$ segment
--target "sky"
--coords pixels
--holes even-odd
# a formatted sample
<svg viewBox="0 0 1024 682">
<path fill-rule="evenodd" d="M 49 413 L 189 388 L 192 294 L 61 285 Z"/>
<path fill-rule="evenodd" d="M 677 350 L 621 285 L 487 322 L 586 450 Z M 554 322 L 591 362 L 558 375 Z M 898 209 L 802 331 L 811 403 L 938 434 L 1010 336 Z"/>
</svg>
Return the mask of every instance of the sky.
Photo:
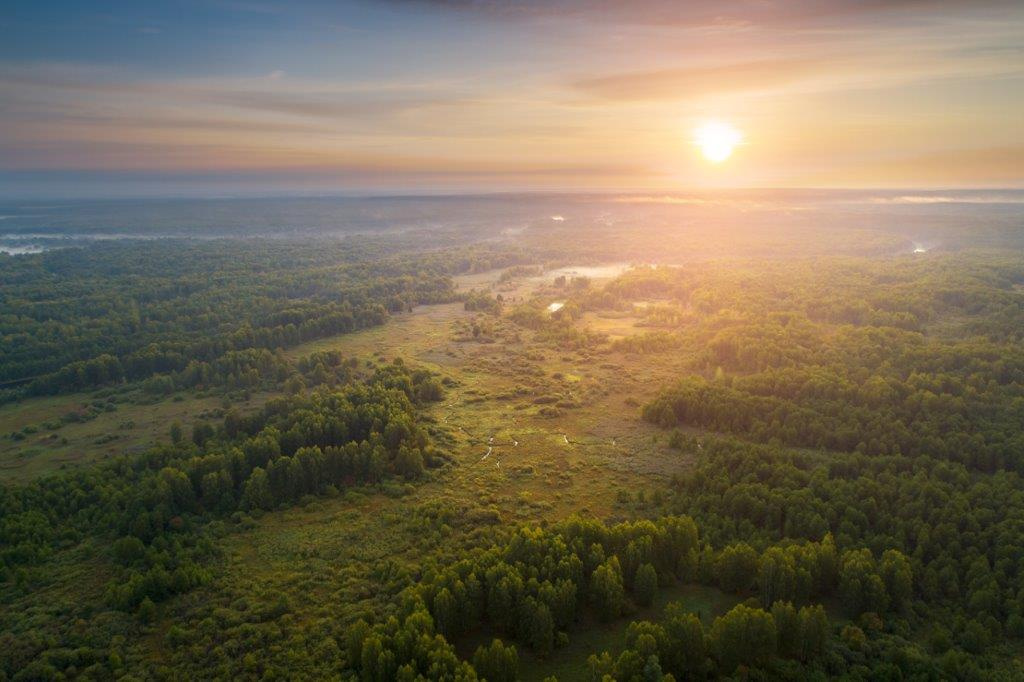
<svg viewBox="0 0 1024 682">
<path fill-rule="evenodd" d="M 1024 3 L 1017 0 L 643 0 L 382 0 L 370 1 L 182 0 L 178 2 L 8 1 L 0 18 L 0 196 L 86 196 L 480 192 L 507 191 L 681 190 L 730 187 L 971 188 L 1024 186 Z M 693 131 L 708 121 L 724 121 L 742 132 L 742 142 L 727 161 L 713 164 L 700 156 Z"/>
</svg>

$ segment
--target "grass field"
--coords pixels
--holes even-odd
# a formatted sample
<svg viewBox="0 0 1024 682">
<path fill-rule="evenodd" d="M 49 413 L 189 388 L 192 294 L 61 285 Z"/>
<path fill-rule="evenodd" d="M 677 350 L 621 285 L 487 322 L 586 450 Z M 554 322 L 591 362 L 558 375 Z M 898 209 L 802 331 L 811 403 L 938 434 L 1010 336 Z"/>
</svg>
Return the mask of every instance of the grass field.
<svg viewBox="0 0 1024 682">
<path fill-rule="evenodd" d="M 127 453 L 139 452 L 157 442 L 169 440 L 169 426 L 176 420 L 186 426 L 200 419 L 210 418 L 227 404 L 222 396 L 206 396 L 188 392 L 157 399 L 143 395 L 138 389 L 128 388 L 111 396 L 109 391 L 32 398 L 0 407 L 0 481 L 22 482 L 57 470 Z M 244 411 L 260 406 L 270 396 L 256 393 L 247 402 L 230 402 Z M 22 432 L 24 439 L 11 438 L 13 432 Z M 68 421 L 64 415 L 73 415 L 82 421 Z"/>
<path fill-rule="evenodd" d="M 452 442 L 450 454 L 458 465 L 446 474 L 453 479 L 444 486 L 447 495 L 473 502 L 483 497 L 511 518 L 553 519 L 581 510 L 604 517 L 617 513 L 614 504 L 617 490 L 637 491 L 650 482 L 648 476 L 670 476 L 688 466 L 688 458 L 656 441 L 657 429 L 641 421 L 637 407 L 676 372 L 681 359 L 657 365 L 623 354 L 608 355 L 599 362 L 585 355 L 559 352 L 535 340 L 533 333 L 498 320 L 491 342 L 460 341 L 459 329 L 476 315 L 462 309 L 461 303 L 418 307 L 413 312 L 396 316 L 384 326 L 305 344 L 289 351 L 294 358 L 318 350 L 340 350 L 344 355 L 389 360 L 398 357 L 438 372 L 455 383 L 444 401 L 429 411 L 438 429 L 445 431 Z M 497 287 L 497 271 L 460 280 L 462 288 Z M 551 396 L 574 406 L 559 409 L 556 416 L 546 416 L 537 401 Z M 536 291 L 538 281 L 522 290 L 523 294 Z"/>
</svg>

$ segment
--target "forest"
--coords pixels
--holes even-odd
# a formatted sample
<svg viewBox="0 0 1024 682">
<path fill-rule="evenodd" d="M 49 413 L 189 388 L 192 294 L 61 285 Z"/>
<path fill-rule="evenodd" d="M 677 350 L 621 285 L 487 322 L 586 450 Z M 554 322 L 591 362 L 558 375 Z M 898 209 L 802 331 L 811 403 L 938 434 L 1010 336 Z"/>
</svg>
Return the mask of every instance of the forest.
<svg viewBox="0 0 1024 682">
<path fill-rule="evenodd" d="M 773 229 L 700 237 L 684 229 L 670 254 L 662 243 L 667 226 L 595 225 L 603 240 L 585 243 L 560 223 L 504 239 L 486 234 L 440 244 L 427 233 L 402 233 L 318 241 L 255 238 L 119 240 L 2 259 L 0 279 L 0 679 L 485 680 L 1024 680 L 1024 259 L 1016 236 L 985 232 L 979 241 L 942 226 L 946 247 L 925 254 L 889 250 L 902 234 L 834 228 L 786 233 L 796 245 L 787 252 Z M 840 236 L 862 247 L 825 253 Z"/>
<path fill-rule="evenodd" d="M 289 348 L 306 341 L 382 324 L 388 315 L 421 304 L 455 300 L 449 275 L 491 263 L 468 252 L 456 256 L 407 254 L 391 240 L 381 239 L 353 248 L 321 243 L 256 243 L 222 240 L 207 244 L 158 240 L 142 248 L 117 244 L 101 249 L 52 250 L 35 259 L 11 259 L 0 272 L 2 362 L 0 384 L 8 388 L 5 397 L 66 392 L 162 375 L 188 382 L 203 372 L 202 364 L 231 363 L 231 353 Z M 493 254 L 495 265 L 515 260 L 515 254 Z"/>
</svg>

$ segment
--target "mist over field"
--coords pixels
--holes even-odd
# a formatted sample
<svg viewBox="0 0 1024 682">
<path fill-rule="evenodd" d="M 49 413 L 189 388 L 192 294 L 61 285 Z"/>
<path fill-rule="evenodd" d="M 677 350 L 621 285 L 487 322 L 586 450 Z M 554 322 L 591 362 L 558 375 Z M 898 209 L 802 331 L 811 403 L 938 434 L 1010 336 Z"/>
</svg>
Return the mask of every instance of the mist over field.
<svg viewBox="0 0 1024 682">
<path fill-rule="evenodd" d="M 819 190 L 710 190 L 690 193 L 513 194 L 383 197 L 291 197 L 199 199 L 190 198 L 0 202 L 0 248 L 44 249 L 120 239 L 193 238 L 342 238 L 347 236 L 410 233 L 475 240 L 502 239 L 513 241 L 525 232 L 540 235 L 554 231 L 589 235 L 594 230 L 630 229 L 643 223 L 647 229 L 677 230 L 680 234 L 727 232 L 738 230 L 815 230 L 823 232 L 839 228 L 861 229 L 910 239 L 914 244 L 940 245 L 943 234 L 962 229 L 966 219 L 975 239 L 1012 237 L 1019 223 L 1024 190 L 899 191 Z M 836 243 L 837 252 L 870 248 L 864 244 Z"/>
</svg>

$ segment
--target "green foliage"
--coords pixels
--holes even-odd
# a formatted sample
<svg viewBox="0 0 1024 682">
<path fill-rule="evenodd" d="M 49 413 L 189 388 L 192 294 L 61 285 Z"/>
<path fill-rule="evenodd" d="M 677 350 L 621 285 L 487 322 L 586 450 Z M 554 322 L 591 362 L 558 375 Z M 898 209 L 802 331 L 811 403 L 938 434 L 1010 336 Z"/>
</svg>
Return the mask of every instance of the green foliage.
<svg viewBox="0 0 1024 682">
<path fill-rule="evenodd" d="M 171 425 L 169 434 L 173 445 L 179 445 L 183 438 L 183 429 L 181 423 L 175 420 Z"/>
<path fill-rule="evenodd" d="M 494 639 L 488 647 L 482 646 L 478 647 L 472 658 L 473 667 L 479 677 L 487 682 L 513 682 L 518 679 L 519 669 L 519 658 L 515 646 L 506 646 L 498 639 Z"/>
<path fill-rule="evenodd" d="M 649 606 L 653 601 L 658 589 L 658 580 L 656 571 L 650 563 L 644 563 L 637 570 L 634 582 L 634 593 L 637 603 L 643 606 Z"/>
<path fill-rule="evenodd" d="M 610 620 L 616 618 L 622 613 L 625 603 L 622 573 L 617 557 L 613 556 L 596 568 L 591 576 L 590 582 L 593 601 L 599 615 L 604 620 Z"/>
<path fill-rule="evenodd" d="M 722 672 L 727 675 L 732 674 L 738 665 L 764 667 L 776 653 L 777 627 L 772 614 L 759 609 L 750 608 L 741 604 L 715 620 L 708 636 L 708 645 Z"/>
<path fill-rule="evenodd" d="M 724 591 L 737 593 L 749 590 L 753 584 L 758 570 L 758 555 L 754 549 L 744 543 L 740 543 L 726 547 L 719 555 L 715 565 L 719 580 L 719 584 Z"/>
<path fill-rule="evenodd" d="M 486 312 L 495 315 L 501 314 L 502 305 L 500 301 L 485 292 L 473 290 L 466 294 L 464 300 L 464 309 L 468 311 L 481 312 Z"/>
<path fill-rule="evenodd" d="M 9 259 L 0 270 L 0 286 L 6 313 L 0 326 L 1 381 L 25 381 L 29 393 L 42 394 L 84 389 L 125 380 L 146 380 L 146 390 L 163 395 L 177 387 L 222 383 L 241 388 L 281 378 L 274 350 L 310 340 L 382 324 L 389 314 L 420 304 L 452 300 L 455 296 L 449 275 L 474 265 L 453 255 L 384 258 L 371 250 L 352 249 L 338 243 L 236 241 L 194 242 L 160 240 L 141 242 L 127 241 L 65 251 L 54 250 L 27 258 Z"/>
</svg>

